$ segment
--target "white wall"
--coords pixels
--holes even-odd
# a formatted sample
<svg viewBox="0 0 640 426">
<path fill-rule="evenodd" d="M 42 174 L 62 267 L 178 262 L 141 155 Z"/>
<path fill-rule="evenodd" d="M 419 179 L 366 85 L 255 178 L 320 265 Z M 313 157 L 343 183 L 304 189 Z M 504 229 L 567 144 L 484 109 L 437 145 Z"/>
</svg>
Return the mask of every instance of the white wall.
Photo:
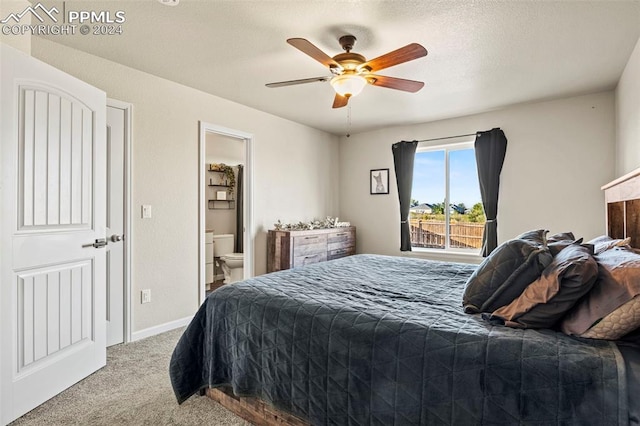
<svg viewBox="0 0 640 426">
<path fill-rule="evenodd" d="M 631 55 L 615 91 L 616 101 L 616 175 L 621 176 L 640 167 L 640 38 Z"/>
<path fill-rule="evenodd" d="M 31 35 L 28 31 L 23 34 L 17 35 L 0 33 L 0 41 L 24 52 L 30 55 L 31 51 Z M 3 19 L 11 13 L 20 13 L 27 7 L 31 6 L 31 2 L 24 0 L 2 0 L 0 3 L 0 19 Z M 27 12 L 19 21 L 21 22 L 14 24 L 20 26 L 31 24 L 31 14 Z M 10 21 L 5 25 L 13 25 L 14 21 Z"/>
<path fill-rule="evenodd" d="M 108 97 L 133 104 L 133 195 L 132 275 L 133 298 L 133 331 L 138 331 L 187 317 L 196 311 L 198 298 L 198 120 L 254 134 L 254 209 L 255 273 L 266 273 L 266 231 L 279 219 L 304 220 L 338 214 L 338 137 L 145 73 L 39 38 L 32 40 L 32 55 L 107 92 Z M 142 220 L 139 213 L 141 204 L 153 205 L 153 218 Z M 152 303 L 139 305 L 140 289 L 151 288 Z"/>
<path fill-rule="evenodd" d="M 508 142 L 506 157 L 501 177 L 498 222 L 499 243 L 533 228 L 545 228 L 555 232 L 570 230 L 589 239 L 604 232 L 604 198 L 600 187 L 614 178 L 614 92 L 600 93 L 545 102 L 519 105 L 486 113 L 428 123 L 390 128 L 340 138 L 340 171 L 341 175 L 340 218 L 357 226 L 357 252 L 400 255 L 399 223 L 400 219 L 391 145 L 399 140 L 417 140 L 459 135 L 499 127 L 505 132 Z M 369 195 L 369 169 L 390 168 L 390 195 Z"/>
</svg>

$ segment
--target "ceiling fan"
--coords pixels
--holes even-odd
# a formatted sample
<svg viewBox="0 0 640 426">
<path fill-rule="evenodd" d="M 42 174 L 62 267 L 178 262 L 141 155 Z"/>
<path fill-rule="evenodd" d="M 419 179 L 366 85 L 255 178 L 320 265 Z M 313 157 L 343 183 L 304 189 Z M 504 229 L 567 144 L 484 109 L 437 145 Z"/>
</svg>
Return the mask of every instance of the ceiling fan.
<svg viewBox="0 0 640 426">
<path fill-rule="evenodd" d="M 415 93 L 425 86 L 423 82 L 373 74 L 374 72 L 422 57 L 427 55 L 427 50 L 419 44 L 413 43 L 370 60 L 359 54 L 351 51 L 356 41 L 356 37 L 352 35 L 345 35 L 339 38 L 339 42 L 345 52 L 331 57 L 304 38 L 290 38 L 286 42 L 329 68 L 332 75 L 328 76 L 278 82 L 266 84 L 270 88 L 317 82 L 329 81 L 336 93 L 333 104 L 333 108 L 338 108 L 346 106 L 350 97 L 358 95 L 367 84 Z"/>
</svg>

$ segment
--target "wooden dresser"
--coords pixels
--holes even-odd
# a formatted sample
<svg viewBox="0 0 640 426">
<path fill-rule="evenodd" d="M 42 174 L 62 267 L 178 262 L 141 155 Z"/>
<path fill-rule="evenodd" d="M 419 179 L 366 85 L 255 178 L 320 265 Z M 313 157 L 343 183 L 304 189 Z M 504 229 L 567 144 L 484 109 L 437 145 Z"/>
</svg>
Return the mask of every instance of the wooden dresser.
<svg viewBox="0 0 640 426">
<path fill-rule="evenodd" d="M 355 254 L 356 232 L 356 227 L 342 227 L 338 228 L 298 231 L 282 231 L 268 230 L 267 273 L 335 259 Z"/>
</svg>

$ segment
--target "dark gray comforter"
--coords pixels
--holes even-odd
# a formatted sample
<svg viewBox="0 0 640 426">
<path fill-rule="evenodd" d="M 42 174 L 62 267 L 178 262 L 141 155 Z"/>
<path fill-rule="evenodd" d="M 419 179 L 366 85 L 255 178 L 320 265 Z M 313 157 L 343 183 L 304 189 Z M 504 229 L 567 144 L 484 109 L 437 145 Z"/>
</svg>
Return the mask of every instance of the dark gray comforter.
<svg viewBox="0 0 640 426">
<path fill-rule="evenodd" d="M 261 276 L 221 288 L 209 296 L 176 346 L 170 365 L 171 380 L 179 403 L 203 388 L 229 384 L 238 396 L 257 396 L 316 425 L 339 424 L 361 425 L 514 424 L 582 424 L 607 425 L 627 423 L 627 397 L 623 363 L 614 344 L 600 341 L 581 341 L 553 331 L 517 330 L 488 324 L 479 317 L 462 313 L 461 298 L 465 282 L 475 266 L 386 256 L 360 255 Z"/>
</svg>

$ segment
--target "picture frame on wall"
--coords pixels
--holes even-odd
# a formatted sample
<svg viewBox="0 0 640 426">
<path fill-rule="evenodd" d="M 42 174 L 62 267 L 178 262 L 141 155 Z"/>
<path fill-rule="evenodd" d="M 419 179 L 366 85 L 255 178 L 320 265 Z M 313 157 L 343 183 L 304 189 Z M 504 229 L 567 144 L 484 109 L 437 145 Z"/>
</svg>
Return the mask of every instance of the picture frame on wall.
<svg viewBox="0 0 640 426">
<path fill-rule="evenodd" d="M 378 195 L 389 194 L 389 168 L 385 169 L 374 169 L 370 170 L 370 195 Z"/>
</svg>

